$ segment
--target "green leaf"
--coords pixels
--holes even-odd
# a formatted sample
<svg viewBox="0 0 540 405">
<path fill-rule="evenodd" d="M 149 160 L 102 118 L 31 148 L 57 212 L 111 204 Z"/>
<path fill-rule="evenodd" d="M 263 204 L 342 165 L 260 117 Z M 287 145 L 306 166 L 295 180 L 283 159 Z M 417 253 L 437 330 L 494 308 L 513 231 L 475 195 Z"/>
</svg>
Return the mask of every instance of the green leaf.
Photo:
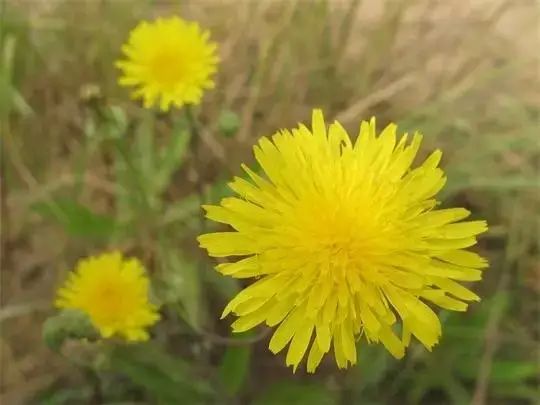
<svg viewBox="0 0 540 405">
<path fill-rule="evenodd" d="M 471 403 L 470 393 L 464 385 L 458 380 L 452 377 L 446 379 L 442 384 L 446 393 L 451 400 L 452 403 L 456 405 L 467 404 Z"/>
<path fill-rule="evenodd" d="M 172 356 L 154 344 L 146 343 L 134 345 L 117 346 L 113 348 L 110 357 L 111 365 L 113 369 L 128 377 L 136 385 L 142 388 L 152 397 L 164 404 L 174 404 L 178 403 L 197 404 L 204 403 L 213 393 L 211 387 L 203 380 L 194 375 L 191 365 L 183 359 Z"/>
<path fill-rule="evenodd" d="M 158 255 L 159 275 L 155 283 L 159 298 L 165 304 L 171 305 L 190 326 L 196 330 L 200 330 L 201 324 L 201 293 L 200 280 L 198 268 L 198 263 L 189 260 L 182 255 L 180 250 L 166 242 L 161 242 L 158 251 Z"/>
<path fill-rule="evenodd" d="M 212 268 L 208 268 L 208 270 L 204 272 L 205 280 L 212 288 L 220 296 L 226 301 L 230 300 L 235 295 L 241 290 L 241 288 L 239 280 L 232 277 L 225 276 Z"/>
<path fill-rule="evenodd" d="M 186 155 L 191 137 L 190 132 L 185 129 L 183 125 L 177 124 L 172 132 L 170 141 L 160 150 L 159 159 L 159 166 L 154 180 L 157 192 L 162 192 L 167 187 L 174 172 L 180 168 Z"/>
<path fill-rule="evenodd" d="M 0 117 L 6 117 L 11 113 L 13 109 L 23 116 L 29 115 L 34 112 L 22 96 L 15 87 L 14 80 L 14 74 L 15 60 L 17 37 L 12 34 L 7 34 L 3 39 L 0 55 Z"/>
<path fill-rule="evenodd" d="M 163 225 L 167 225 L 179 222 L 187 222 L 190 220 L 194 220 L 198 223 L 197 215 L 202 215 L 202 211 L 200 201 L 200 197 L 196 194 L 191 194 L 178 201 L 168 204 L 164 213 L 161 218 L 161 222 Z"/>
<path fill-rule="evenodd" d="M 117 225 L 115 221 L 112 217 L 96 213 L 72 199 L 63 198 L 50 201 L 39 202 L 33 205 L 32 209 L 44 218 L 59 223 L 69 235 L 79 237 L 99 238 L 104 239 L 110 237 L 117 229 Z"/>
<path fill-rule="evenodd" d="M 253 405 L 281 405 L 285 404 L 290 405 L 333 405 L 338 403 L 334 394 L 325 388 L 322 384 L 310 383 L 304 383 L 289 381 L 284 381 L 270 385 L 262 395 L 253 402 Z"/>
<path fill-rule="evenodd" d="M 358 358 L 357 362 L 358 366 L 353 369 L 353 374 L 356 380 L 353 386 L 360 392 L 365 389 L 372 387 L 375 387 L 382 382 L 391 365 L 390 357 L 385 350 L 383 350 L 377 345 L 367 345 L 362 342 L 357 348 Z"/>
<path fill-rule="evenodd" d="M 227 348 L 223 356 L 219 370 L 219 378 L 227 393 L 232 396 L 239 392 L 246 380 L 248 374 L 252 349 L 250 345 L 240 345 L 238 346 L 231 346 Z M 243 337 L 252 335 L 251 333 L 247 333 L 233 335 L 233 339 L 238 337 L 239 343 Z"/>
<path fill-rule="evenodd" d="M 525 380 L 534 378 L 540 374 L 540 366 L 537 362 L 531 361 L 503 360 L 497 360 L 492 367 L 490 375 L 490 380 L 495 383 L 517 383 Z"/>
<path fill-rule="evenodd" d="M 519 400 L 517 399 L 528 401 L 525 403 L 533 404 L 537 404 L 540 397 L 540 389 L 537 384 L 530 383 L 532 384 L 495 384 L 491 386 L 490 391 L 491 395 L 496 398 L 504 398 L 508 400 L 512 399 Z M 511 403 L 509 402 L 503 402 L 506 403 Z"/>
<path fill-rule="evenodd" d="M 60 405 L 80 403 L 89 403 L 92 398 L 92 390 L 90 386 L 85 386 L 78 388 L 64 388 L 54 387 L 38 396 L 38 403 L 41 405 Z"/>
<path fill-rule="evenodd" d="M 113 144 L 115 148 L 114 165 L 117 187 L 123 192 L 117 192 L 116 207 L 117 212 L 122 221 L 131 221 L 143 214 L 149 209 L 149 201 L 145 184 L 145 180 L 138 166 L 133 161 L 133 156 L 131 152 L 131 148 L 126 137 L 120 137 L 114 140 Z"/>
<path fill-rule="evenodd" d="M 140 122 L 135 131 L 135 140 L 132 151 L 135 155 L 134 158 L 138 163 L 139 171 L 149 179 L 154 174 L 155 160 L 155 152 L 154 148 L 155 144 L 155 119 L 152 111 L 144 111 Z"/>
<path fill-rule="evenodd" d="M 128 119 L 126 114 L 122 108 L 118 106 L 111 105 L 105 109 L 106 121 L 105 123 L 106 127 L 105 135 L 113 139 L 117 139 L 125 136 L 129 124 Z"/>
</svg>

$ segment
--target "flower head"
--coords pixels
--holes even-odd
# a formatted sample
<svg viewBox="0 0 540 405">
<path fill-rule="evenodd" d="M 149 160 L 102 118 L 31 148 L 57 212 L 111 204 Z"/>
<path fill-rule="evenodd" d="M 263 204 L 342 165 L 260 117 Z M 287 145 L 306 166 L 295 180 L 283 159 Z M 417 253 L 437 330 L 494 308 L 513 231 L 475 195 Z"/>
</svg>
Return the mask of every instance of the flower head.
<svg viewBox="0 0 540 405">
<path fill-rule="evenodd" d="M 441 334 L 441 323 L 429 304 L 456 311 L 466 311 L 468 301 L 476 301 L 480 298 L 458 282 L 479 280 L 487 262 L 477 254 L 464 250 L 476 243 L 476 235 L 487 230 L 485 221 L 458 222 L 470 215 L 465 208 L 439 209 L 435 196 L 445 183 L 444 173 L 438 166 L 442 154 L 438 149 L 416 168 L 410 168 L 420 145 L 422 135 L 396 137 L 396 125 L 390 124 L 377 136 L 374 119 L 361 123 L 358 139 L 354 143 L 338 121 L 326 128 L 321 110 L 314 110 L 311 130 L 301 124 L 298 129 L 280 131 L 270 139 L 263 137 L 254 149 L 255 156 L 266 176 L 260 176 L 243 165 L 251 181 L 237 177 L 228 185 L 239 197 L 224 198 L 219 206 L 204 206 L 208 218 L 231 226 L 235 231 L 204 234 L 197 240 L 214 257 L 239 256 L 239 261 L 217 265 L 217 270 L 232 277 L 258 279 L 229 302 L 222 316 L 233 313 L 239 318 L 231 325 L 235 332 L 245 331 L 262 323 L 277 327 L 269 344 L 270 351 L 277 353 L 289 345 L 285 363 L 296 368 L 308 351 L 307 370 L 312 373 L 332 346 L 338 368 L 357 363 L 356 342 L 363 335 L 368 342 L 381 342 L 397 359 L 402 357 L 412 334 L 429 350 L 437 343 Z M 402 334 L 399 338 L 394 330 L 400 323 Z"/>
<path fill-rule="evenodd" d="M 124 259 L 119 251 L 81 260 L 78 264 L 76 270 L 69 275 L 67 280 L 57 293 L 56 306 L 59 308 L 80 310 L 87 314 L 104 339 L 117 334 L 131 341 L 148 340 L 148 334 L 145 329 L 155 323 L 159 318 L 156 307 L 149 303 L 148 298 L 149 280 L 141 263 L 136 258 Z"/>
<path fill-rule="evenodd" d="M 160 18 L 152 22 L 143 21 L 130 32 L 129 41 L 121 48 L 126 58 L 117 62 L 117 66 L 123 74 L 119 81 L 120 85 L 137 87 L 132 97 L 143 99 L 144 107 L 149 108 L 158 104 L 163 111 L 168 110 L 171 104 L 180 107 L 185 104 L 199 104 L 204 90 L 215 86 L 212 77 L 216 70 L 218 59 L 216 52 L 217 47 L 215 43 L 209 41 L 209 33 L 202 30 L 196 22 L 189 22 L 178 17 Z"/>
</svg>

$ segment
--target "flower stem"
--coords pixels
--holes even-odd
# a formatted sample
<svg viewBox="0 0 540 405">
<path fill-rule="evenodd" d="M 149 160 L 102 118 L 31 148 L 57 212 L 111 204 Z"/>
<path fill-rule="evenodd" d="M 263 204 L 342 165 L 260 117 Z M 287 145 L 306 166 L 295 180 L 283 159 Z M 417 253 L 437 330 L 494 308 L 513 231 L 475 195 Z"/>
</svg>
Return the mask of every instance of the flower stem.
<svg viewBox="0 0 540 405">
<path fill-rule="evenodd" d="M 199 198 L 200 205 L 205 205 L 205 198 L 204 187 L 202 179 L 202 169 L 203 169 L 198 150 L 199 148 L 201 137 L 201 133 L 199 129 L 199 125 L 190 106 L 186 106 L 184 109 L 185 114 L 191 134 L 190 144 L 190 148 L 192 155 L 192 163 L 191 170 L 193 174 L 193 181 L 195 185 L 197 194 Z M 201 215 L 199 225 L 200 231 L 204 233 L 205 227 L 205 221 L 204 216 Z"/>
</svg>

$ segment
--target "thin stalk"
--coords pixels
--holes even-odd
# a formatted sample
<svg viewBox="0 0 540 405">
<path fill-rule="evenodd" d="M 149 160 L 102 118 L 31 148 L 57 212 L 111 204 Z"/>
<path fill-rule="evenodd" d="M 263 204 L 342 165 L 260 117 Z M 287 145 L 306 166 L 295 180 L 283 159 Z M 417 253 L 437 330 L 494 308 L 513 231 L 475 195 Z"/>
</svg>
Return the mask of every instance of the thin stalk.
<svg viewBox="0 0 540 405">
<path fill-rule="evenodd" d="M 205 204 L 205 200 L 204 185 L 202 181 L 202 170 L 203 168 L 198 149 L 201 141 L 201 132 L 199 128 L 199 125 L 190 106 L 186 106 L 184 109 L 185 114 L 191 134 L 190 143 L 190 148 L 192 155 L 192 164 L 191 169 L 194 175 L 194 182 L 199 199 L 199 203 L 201 206 Z M 205 222 L 204 216 L 200 215 L 199 228 L 200 232 L 204 234 L 206 220 Z"/>
</svg>

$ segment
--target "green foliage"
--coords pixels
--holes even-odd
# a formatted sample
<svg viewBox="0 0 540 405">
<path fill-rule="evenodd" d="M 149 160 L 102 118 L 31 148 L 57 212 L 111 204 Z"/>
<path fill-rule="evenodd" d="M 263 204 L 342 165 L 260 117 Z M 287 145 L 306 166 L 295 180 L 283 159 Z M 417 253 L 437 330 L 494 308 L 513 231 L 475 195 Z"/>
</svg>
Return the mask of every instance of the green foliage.
<svg viewBox="0 0 540 405">
<path fill-rule="evenodd" d="M 187 152 L 189 143 L 191 136 L 189 131 L 184 128 L 184 121 L 179 121 L 173 128 L 170 141 L 162 146 L 158 154 L 160 164 L 156 167 L 154 180 L 156 184 L 156 189 L 159 194 L 170 184 L 171 178 L 175 171 L 179 169 L 183 162 Z"/>
<path fill-rule="evenodd" d="M 273 383 L 264 390 L 261 396 L 254 401 L 252 405 L 281 405 L 285 404 L 292 405 L 338 405 L 336 396 L 322 385 L 314 383 L 305 383 L 290 381 L 282 381 L 277 383 Z"/>
<path fill-rule="evenodd" d="M 510 304 L 507 295 L 500 294 L 484 301 L 478 309 L 467 315 L 456 313 L 443 313 L 443 329 L 445 333 L 439 345 L 430 354 L 422 350 L 415 359 L 408 360 L 408 366 L 398 376 L 394 385 L 402 384 L 408 388 L 407 397 L 411 403 L 421 403 L 432 392 L 443 392 L 455 405 L 471 402 L 470 383 L 474 384 L 479 372 L 481 361 L 485 348 L 485 331 L 493 311 L 507 311 Z M 538 365 L 528 360 L 525 354 L 517 352 L 511 347 L 502 346 L 501 351 L 509 349 L 513 356 L 520 355 L 520 359 L 510 360 L 501 355 L 494 358 L 490 367 L 489 382 L 494 388 L 491 395 L 496 398 L 505 398 L 498 393 L 510 392 L 514 389 L 522 393 L 531 392 L 533 382 L 540 371 Z"/>
<path fill-rule="evenodd" d="M 28 21 L 17 13 L 12 12 L 6 13 L 3 10 L 2 21 L 0 28 L 0 119 L 3 121 L 7 119 L 11 113 L 15 113 L 23 117 L 27 117 L 33 114 L 33 110 L 28 103 L 19 90 L 17 85 L 22 79 L 21 72 L 17 69 L 23 56 L 24 48 L 28 43 Z"/>
<path fill-rule="evenodd" d="M 252 348 L 248 345 L 239 345 L 237 346 L 229 346 L 223 355 L 219 369 L 219 378 L 227 394 L 232 396 L 238 393 L 243 386 L 249 374 L 249 370 Z M 237 335 L 233 335 L 240 344 L 242 339 L 242 338 Z M 241 335 L 244 336 L 251 336 L 251 333 L 246 332 Z"/>
<path fill-rule="evenodd" d="M 350 387 L 350 396 L 358 401 L 363 400 L 371 400 L 377 403 L 380 398 L 379 386 L 382 381 L 386 381 L 390 372 L 398 365 L 396 360 L 384 350 L 380 350 L 380 347 L 376 345 L 370 345 L 363 342 L 357 344 L 357 366 L 352 369 L 346 376 L 347 386 Z"/>
<path fill-rule="evenodd" d="M 210 288 L 216 293 L 216 295 L 223 299 L 223 302 L 228 302 L 235 295 L 239 292 L 241 288 L 239 280 L 229 277 L 225 276 L 211 268 L 209 268 L 204 272 L 205 280 Z"/>
<path fill-rule="evenodd" d="M 115 346 L 110 354 L 110 364 L 113 369 L 129 378 L 131 382 L 148 394 L 150 399 L 155 400 L 161 404 L 174 404 L 178 403 L 195 404 L 203 404 L 213 394 L 213 390 L 204 380 L 197 377 L 191 365 L 181 358 L 173 357 L 154 344 L 141 344 L 137 345 Z"/>
<path fill-rule="evenodd" d="M 491 370 L 490 379 L 495 385 L 502 384 L 520 384 L 527 381 L 527 380 L 532 381 L 536 376 L 540 375 L 540 366 L 537 361 L 528 361 L 524 360 L 520 361 L 514 360 L 505 360 L 501 359 L 496 361 Z M 473 376 L 468 377 L 472 378 Z"/>
<path fill-rule="evenodd" d="M 170 183 L 172 176 L 183 164 L 190 138 L 190 133 L 185 126 L 185 120 L 176 120 L 171 129 L 170 138 L 158 147 L 155 134 L 156 118 L 151 112 L 145 112 L 136 126 L 133 140 L 122 136 L 114 141 L 115 153 L 116 174 L 119 186 L 127 192 L 119 194 L 118 205 L 118 210 L 132 219 L 142 213 L 146 214 L 159 212 L 163 207 L 161 196 Z"/>
<path fill-rule="evenodd" d="M 33 210 L 47 220 L 57 223 L 62 226 L 69 235 L 75 237 L 85 237 L 92 238 L 107 239 L 113 235 L 113 233 L 119 229 L 114 218 L 106 215 L 95 213 L 88 208 L 74 200 L 67 198 L 58 198 L 58 199 L 40 202 L 33 205 Z"/>
<path fill-rule="evenodd" d="M 63 310 L 57 314 L 48 318 L 44 323 L 42 332 L 43 340 L 48 347 L 55 352 L 59 351 L 66 340 L 71 339 L 85 339 L 94 340 L 98 338 L 98 334 L 87 315 L 77 310 L 70 309 Z"/>
<path fill-rule="evenodd" d="M 184 257 L 181 252 L 162 242 L 159 246 L 158 250 L 157 261 L 159 272 L 156 278 L 156 296 L 163 303 L 168 305 L 176 311 L 194 330 L 199 331 L 201 327 L 202 320 L 201 283 L 199 270 L 197 262 L 191 261 Z"/>
<path fill-rule="evenodd" d="M 39 399 L 39 405 L 62 405 L 78 403 L 87 403 L 91 400 L 92 394 L 92 389 L 88 386 L 78 388 L 62 388 L 50 390 L 50 392 L 43 393 Z"/>
<path fill-rule="evenodd" d="M 0 118 L 5 119 L 13 110 L 21 115 L 29 115 L 33 112 L 31 108 L 23 97 L 12 84 L 13 78 L 14 55 L 16 47 L 16 37 L 11 35 L 7 35 L 2 44 L 2 54 L 0 54 Z"/>
</svg>

